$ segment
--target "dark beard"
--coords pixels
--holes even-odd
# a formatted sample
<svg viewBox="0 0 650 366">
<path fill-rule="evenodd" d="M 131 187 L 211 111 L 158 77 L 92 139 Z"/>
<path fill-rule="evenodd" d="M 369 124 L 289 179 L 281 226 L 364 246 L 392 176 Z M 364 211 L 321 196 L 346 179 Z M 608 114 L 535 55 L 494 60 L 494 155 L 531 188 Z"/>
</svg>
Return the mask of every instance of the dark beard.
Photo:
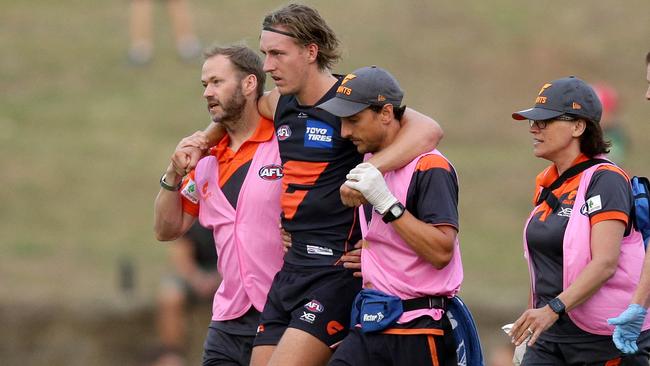
<svg viewBox="0 0 650 366">
<path fill-rule="evenodd" d="M 225 127 L 232 126 L 237 124 L 241 118 L 244 109 L 246 104 L 246 100 L 244 95 L 243 95 L 241 86 L 240 84 L 233 94 L 231 98 L 221 105 L 224 111 L 223 115 L 219 118 L 212 119 L 215 122 L 221 122 Z"/>
</svg>

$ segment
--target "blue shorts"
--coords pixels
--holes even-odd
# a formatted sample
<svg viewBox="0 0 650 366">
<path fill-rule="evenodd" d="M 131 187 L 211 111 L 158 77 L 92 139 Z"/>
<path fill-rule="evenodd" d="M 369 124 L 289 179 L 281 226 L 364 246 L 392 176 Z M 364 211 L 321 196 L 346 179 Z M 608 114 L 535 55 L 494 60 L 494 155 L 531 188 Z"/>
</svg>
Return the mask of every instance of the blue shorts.
<svg viewBox="0 0 650 366">
<path fill-rule="evenodd" d="M 383 331 L 364 333 L 358 328 L 354 328 L 339 346 L 328 364 L 330 366 L 361 366 L 365 365 L 382 366 L 404 365 L 423 366 L 439 365 L 444 366 L 457 366 L 456 355 L 456 348 L 450 322 L 445 315 L 439 322 L 428 316 L 423 316 L 403 324 L 396 324 Z"/>
<path fill-rule="evenodd" d="M 285 263 L 282 269 L 275 275 L 264 309 L 260 318 L 260 323 L 254 345 L 277 345 L 285 330 L 289 327 L 302 330 L 316 337 L 328 346 L 332 347 L 347 336 L 350 320 L 351 307 L 355 297 L 361 288 L 361 279 L 352 275 L 354 271 L 338 266 L 312 267 L 302 267 Z"/>
</svg>

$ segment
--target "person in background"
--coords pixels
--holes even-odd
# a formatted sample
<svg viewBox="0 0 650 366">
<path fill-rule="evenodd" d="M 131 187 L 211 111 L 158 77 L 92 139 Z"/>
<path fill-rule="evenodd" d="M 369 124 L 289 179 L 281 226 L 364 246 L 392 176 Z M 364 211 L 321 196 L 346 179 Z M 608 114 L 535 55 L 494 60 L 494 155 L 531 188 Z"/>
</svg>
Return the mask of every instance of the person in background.
<svg viewBox="0 0 650 366">
<path fill-rule="evenodd" d="M 203 227 L 197 221 L 185 234 L 169 246 L 170 261 L 174 271 L 162 280 L 158 299 L 157 328 L 162 348 L 161 354 L 153 365 L 158 366 L 183 365 L 186 345 L 187 328 L 186 313 L 188 306 L 198 302 L 210 303 L 221 281 L 217 268 L 217 255 L 212 231 Z"/>
<path fill-rule="evenodd" d="M 630 224 L 633 200 L 629 178 L 623 170 L 607 160 L 601 160 L 608 151 L 599 123 L 602 111 L 601 103 L 590 85 L 572 76 L 544 84 L 539 91 L 532 108 L 513 113 L 512 117 L 517 120 L 529 120 L 534 155 L 553 163 L 537 176 L 533 201 L 535 206 L 526 224 L 524 234 L 524 252 L 528 262 L 531 281 L 530 307 L 516 320 L 510 334 L 516 346 L 526 342 L 528 346 L 522 362 L 523 366 L 542 365 L 648 365 L 650 346 L 650 322 L 646 321 L 639 341 L 641 352 L 630 356 L 622 356 L 612 340 L 613 327 L 607 324 L 607 318 L 618 314 L 624 310 L 636 287 L 643 263 L 644 249 L 642 237 Z"/>
<path fill-rule="evenodd" d="M 134 65 L 144 65 L 150 62 L 153 56 L 154 47 L 153 44 L 153 0 L 131 0 L 130 7 L 130 43 L 128 53 L 128 61 Z M 180 58 L 185 61 L 189 61 L 199 56 L 201 49 L 200 43 L 193 30 L 188 1 L 186 0 L 166 0 L 168 13 L 171 20 L 177 51 Z"/>
<path fill-rule="evenodd" d="M 621 122 L 620 117 L 620 104 L 617 91 L 610 85 L 606 83 L 594 83 L 593 88 L 602 104 L 602 115 L 600 123 L 604 136 L 604 140 L 611 142 L 610 151 L 606 157 L 621 166 L 624 162 L 629 142 L 624 126 Z"/>
<path fill-rule="evenodd" d="M 627 354 L 633 354 L 639 351 L 637 342 L 646 321 L 647 309 L 650 304 L 650 256 L 646 251 L 645 261 L 643 266 L 643 270 L 639 284 L 627 309 L 616 317 L 608 320 L 609 323 L 616 326 L 613 335 L 613 340 L 619 350 Z M 650 52 L 648 52 L 645 59 L 646 69 L 646 78 L 648 86 L 645 96 L 648 101 L 650 101 Z"/>
</svg>

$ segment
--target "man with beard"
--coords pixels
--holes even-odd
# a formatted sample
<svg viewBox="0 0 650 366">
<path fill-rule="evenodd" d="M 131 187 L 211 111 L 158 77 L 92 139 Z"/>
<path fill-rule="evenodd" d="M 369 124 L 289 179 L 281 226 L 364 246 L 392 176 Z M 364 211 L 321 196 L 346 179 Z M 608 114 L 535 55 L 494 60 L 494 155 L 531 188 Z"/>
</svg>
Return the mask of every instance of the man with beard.
<svg viewBox="0 0 650 366">
<path fill-rule="evenodd" d="M 155 201 L 155 231 L 157 239 L 163 241 L 174 240 L 188 230 L 197 217 L 203 226 L 212 230 L 218 253 L 217 268 L 222 277 L 222 282 L 214 297 L 212 319 L 204 346 L 203 365 L 249 365 L 252 346 L 259 320 L 274 275 L 281 268 L 283 252 L 278 225 L 280 214 L 280 197 L 282 169 L 272 121 L 260 116 L 257 109 L 257 100 L 262 95 L 265 78 L 261 61 L 254 51 L 244 46 L 234 46 L 223 48 L 217 47 L 206 52 L 201 78 L 208 109 L 213 121 L 218 122 L 225 127 L 227 133 L 183 180 L 186 171 L 171 162 L 160 181 L 161 189 Z"/>
</svg>

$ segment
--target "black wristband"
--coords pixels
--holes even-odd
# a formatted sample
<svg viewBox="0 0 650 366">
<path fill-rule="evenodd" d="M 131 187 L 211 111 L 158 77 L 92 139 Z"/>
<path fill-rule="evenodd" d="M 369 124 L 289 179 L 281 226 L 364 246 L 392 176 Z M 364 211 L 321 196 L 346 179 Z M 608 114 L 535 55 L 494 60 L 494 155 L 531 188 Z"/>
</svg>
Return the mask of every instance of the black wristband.
<svg viewBox="0 0 650 366">
<path fill-rule="evenodd" d="M 405 210 L 405 206 L 403 205 L 398 201 L 389 208 L 387 212 L 383 214 L 382 221 L 385 223 L 389 223 L 398 219 L 399 218 L 404 214 Z"/>
<path fill-rule="evenodd" d="M 170 191 L 179 191 L 182 185 L 182 180 L 175 186 L 170 185 L 165 181 L 166 175 L 167 174 L 163 174 L 160 179 L 160 186 L 164 189 Z"/>
<path fill-rule="evenodd" d="M 561 316 L 566 310 L 565 304 L 557 297 L 555 298 L 550 300 L 548 304 L 552 311 Z"/>
</svg>

